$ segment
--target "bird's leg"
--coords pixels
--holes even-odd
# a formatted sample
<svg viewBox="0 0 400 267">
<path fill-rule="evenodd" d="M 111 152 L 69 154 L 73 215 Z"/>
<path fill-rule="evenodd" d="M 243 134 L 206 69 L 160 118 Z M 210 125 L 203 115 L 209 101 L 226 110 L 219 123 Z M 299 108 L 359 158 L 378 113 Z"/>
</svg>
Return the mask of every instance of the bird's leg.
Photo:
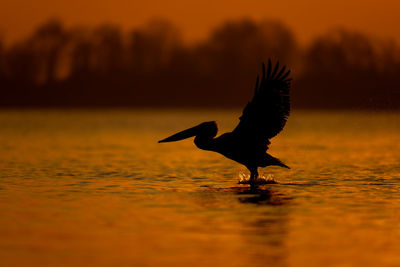
<svg viewBox="0 0 400 267">
<path fill-rule="evenodd" d="M 258 172 L 257 167 L 253 168 L 249 168 L 250 172 L 250 176 L 249 183 L 252 184 L 257 180 L 258 176 Z"/>
</svg>

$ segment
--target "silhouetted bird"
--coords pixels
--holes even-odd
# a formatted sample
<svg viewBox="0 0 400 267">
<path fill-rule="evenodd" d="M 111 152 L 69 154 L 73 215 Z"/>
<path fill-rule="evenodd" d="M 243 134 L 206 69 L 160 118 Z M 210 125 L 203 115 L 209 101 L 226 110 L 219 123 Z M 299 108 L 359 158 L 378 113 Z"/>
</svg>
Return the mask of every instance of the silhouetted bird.
<svg viewBox="0 0 400 267">
<path fill-rule="evenodd" d="M 291 79 L 289 78 L 290 70 L 285 72 L 286 66 L 279 68 L 279 63 L 278 61 L 272 70 L 271 60 L 268 60 L 267 74 L 265 71 L 265 64 L 262 65 L 262 74 L 261 81 L 257 75 L 254 97 L 245 107 L 239 123 L 235 129 L 216 138 L 218 129 L 215 121 L 205 122 L 192 128 L 185 130 L 159 141 L 159 143 L 177 141 L 196 136 L 194 140 L 195 145 L 201 149 L 217 152 L 228 158 L 245 165 L 251 173 L 249 183 L 253 184 L 258 177 L 258 167 L 263 167 L 274 165 L 289 168 L 278 159 L 270 155 L 266 152 L 270 143 L 269 139 L 277 135 L 284 127 L 290 112 L 290 103 L 289 92 Z"/>
</svg>

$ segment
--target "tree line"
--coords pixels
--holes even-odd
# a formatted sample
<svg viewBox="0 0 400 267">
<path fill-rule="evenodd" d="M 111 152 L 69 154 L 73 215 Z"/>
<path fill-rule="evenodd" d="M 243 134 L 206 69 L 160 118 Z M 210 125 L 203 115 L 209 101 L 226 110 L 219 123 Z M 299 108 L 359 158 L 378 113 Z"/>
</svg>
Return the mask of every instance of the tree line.
<svg viewBox="0 0 400 267">
<path fill-rule="evenodd" d="M 376 40 L 365 34 L 344 29 L 333 30 L 312 40 L 306 47 L 300 46 L 291 30 L 281 22 L 267 20 L 260 22 L 244 19 L 235 21 L 228 21 L 215 28 L 206 39 L 190 45 L 183 41 L 179 29 L 166 20 L 155 20 L 142 27 L 125 32 L 115 25 L 102 25 L 94 29 L 81 27 L 66 29 L 59 20 L 51 20 L 38 27 L 29 37 L 6 47 L 0 39 L 0 107 L 190 107 L 197 106 L 224 107 L 243 106 L 252 94 L 256 76 L 261 70 L 261 63 L 269 58 L 279 61 L 289 66 L 293 73 L 292 103 L 295 108 L 330 108 L 399 109 L 400 105 L 400 48 L 393 40 Z"/>
</svg>

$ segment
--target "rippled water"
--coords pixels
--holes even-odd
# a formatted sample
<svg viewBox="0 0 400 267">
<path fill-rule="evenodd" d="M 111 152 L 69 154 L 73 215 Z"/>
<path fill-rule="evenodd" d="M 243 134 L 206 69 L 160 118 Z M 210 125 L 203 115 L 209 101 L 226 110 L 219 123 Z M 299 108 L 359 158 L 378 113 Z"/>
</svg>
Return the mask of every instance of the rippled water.
<svg viewBox="0 0 400 267">
<path fill-rule="evenodd" d="M 0 111 L 0 256 L 1 266 L 274 266 L 400 266 L 400 113 L 322 112 L 293 112 L 285 129 L 272 143 L 270 153 L 281 159 L 293 169 L 289 170 L 274 167 L 262 169 L 264 176 L 273 175 L 278 184 L 265 185 L 254 191 L 249 190 L 247 186 L 237 184 L 239 178 L 246 170 L 238 164 L 215 153 L 198 150 L 190 140 L 166 144 L 157 144 L 157 140 L 203 121 L 218 120 L 222 132 L 233 128 L 241 111 L 130 111 L 116 110 L 72 111 Z"/>
</svg>

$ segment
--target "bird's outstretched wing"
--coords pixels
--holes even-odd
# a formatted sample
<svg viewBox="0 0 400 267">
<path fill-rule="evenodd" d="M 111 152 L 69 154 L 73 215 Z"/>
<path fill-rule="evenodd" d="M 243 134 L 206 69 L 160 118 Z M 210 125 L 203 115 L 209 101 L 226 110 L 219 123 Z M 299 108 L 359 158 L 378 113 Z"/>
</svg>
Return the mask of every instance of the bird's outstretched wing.
<svg viewBox="0 0 400 267">
<path fill-rule="evenodd" d="M 280 68 L 278 61 L 274 67 L 272 67 L 271 60 L 268 60 L 267 73 L 265 69 L 265 64 L 262 65 L 262 76 L 260 81 L 259 76 L 257 76 L 254 97 L 245 107 L 239 123 L 232 133 L 236 135 L 256 143 L 264 144 L 266 149 L 270 139 L 278 134 L 284 127 L 290 112 L 290 99 L 289 94 L 291 78 L 289 77 L 290 73 L 290 70 L 286 71 L 286 66 Z"/>
</svg>

